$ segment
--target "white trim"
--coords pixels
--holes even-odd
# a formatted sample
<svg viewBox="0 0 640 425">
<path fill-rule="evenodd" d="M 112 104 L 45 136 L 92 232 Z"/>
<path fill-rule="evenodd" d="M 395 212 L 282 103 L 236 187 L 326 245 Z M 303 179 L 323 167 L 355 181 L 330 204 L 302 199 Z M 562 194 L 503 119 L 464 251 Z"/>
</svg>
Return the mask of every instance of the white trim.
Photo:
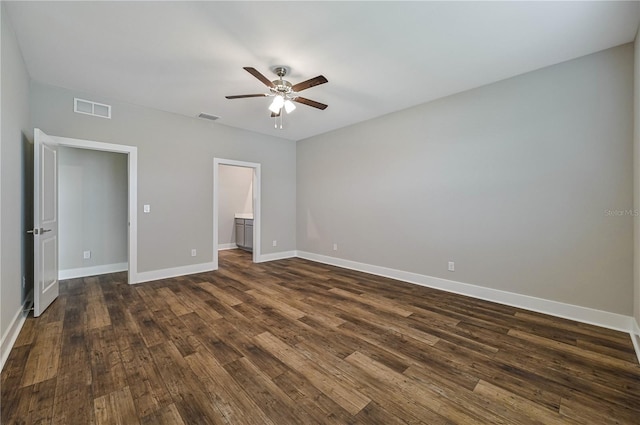
<svg viewBox="0 0 640 425">
<path fill-rule="evenodd" d="M 636 353 L 638 360 L 639 364 L 640 362 L 640 326 L 637 321 L 636 318 L 632 318 L 632 329 L 630 333 L 631 338 L 633 343 L 634 349 Z"/>
<path fill-rule="evenodd" d="M 139 283 L 163 279 L 192 274 L 212 271 L 215 270 L 213 262 L 208 263 L 204 263 L 177 267 L 138 273 L 138 279 L 136 283 Z"/>
<path fill-rule="evenodd" d="M 8 328 L 0 341 L 0 370 L 2 370 L 16 341 L 25 322 L 32 305 L 33 298 L 31 292 L 25 300 L 23 304 L 14 316 Z"/>
<path fill-rule="evenodd" d="M 59 270 L 58 279 L 60 280 L 82 277 L 100 275 L 110 273 L 120 272 L 128 270 L 128 263 L 124 262 L 122 263 L 118 263 L 95 266 L 71 269 Z"/>
<path fill-rule="evenodd" d="M 590 308 L 563 303 L 515 293 L 429 276 L 337 258 L 297 250 L 297 256 L 309 260 L 395 279 L 415 284 L 485 300 L 581 322 L 628 333 L 632 328 L 632 317 Z"/>
<path fill-rule="evenodd" d="M 227 243 L 225 244 L 218 244 L 218 251 L 236 249 L 238 249 L 238 246 L 234 243 Z"/>
<path fill-rule="evenodd" d="M 60 146 L 119 153 L 125 153 L 128 157 L 128 215 L 129 219 L 128 240 L 128 262 L 129 266 L 128 281 L 131 284 L 138 282 L 137 269 L 137 177 L 138 158 L 137 147 L 125 145 L 106 143 L 94 141 L 55 136 L 51 136 Z"/>
<path fill-rule="evenodd" d="M 257 262 L 259 263 L 272 261 L 290 258 L 296 257 L 297 255 L 297 251 L 282 251 L 284 252 L 279 252 L 267 254 L 264 254 L 260 256 Z"/>
<path fill-rule="evenodd" d="M 228 159 L 214 158 L 213 167 L 213 258 L 214 270 L 218 270 L 218 225 L 219 217 L 218 206 L 219 202 L 218 198 L 219 190 L 218 184 L 219 180 L 219 165 L 228 165 L 249 168 L 253 168 L 253 182 L 252 186 L 253 194 L 253 210 L 254 218 L 253 247 L 252 258 L 254 263 L 259 262 L 261 248 L 261 164 Z"/>
</svg>

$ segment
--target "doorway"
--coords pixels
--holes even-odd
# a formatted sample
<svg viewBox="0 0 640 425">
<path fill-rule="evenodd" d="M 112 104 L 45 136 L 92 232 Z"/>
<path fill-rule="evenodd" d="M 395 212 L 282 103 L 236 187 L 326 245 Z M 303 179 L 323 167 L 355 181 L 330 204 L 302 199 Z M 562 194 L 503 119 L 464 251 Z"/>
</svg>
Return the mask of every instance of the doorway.
<svg viewBox="0 0 640 425">
<path fill-rule="evenodd" d="M 58 146 L 58 275 L 60 280 L 127 271 L 128 186 L 127 154 L 101 151 Z"/>
<path fill-rule="evenodd" d="M 128 283 L 131 284 L 137 283 L 137 178 L 137 147 L 99 142 L 94 141 L 54 136 L 49 136 L 55 141 L 58 146 L 68 148 L 74 148 L 99 152 L 108 152 L 122 154 L 126 154 L 127 188 L 127 222 L 128 226 L 126 238 L 127 252 L 127 261 L 126 270 L 128 270 Z M 123 262 L 122 266 L 125 267 Z"/>
<path fill-rule="evenodd" d="M 259 262 L 260 254 L 261 217 L 260 210 L 260 195 L 261 181 L 260 164 L 219 158 L 214 158 L 213 178 L 213 257 L 214 269 L 218 269 L 218 251 L 220 247 L 219 239 L 220 235 L 220 171 L 221 166 L 229 166 L 246 168 L 252 170 L 252 179 L 251 183 L 252 191 L 253 234 L 252 247 L 253 245 L 252 258 L 253 263 Z"/>
</svg>

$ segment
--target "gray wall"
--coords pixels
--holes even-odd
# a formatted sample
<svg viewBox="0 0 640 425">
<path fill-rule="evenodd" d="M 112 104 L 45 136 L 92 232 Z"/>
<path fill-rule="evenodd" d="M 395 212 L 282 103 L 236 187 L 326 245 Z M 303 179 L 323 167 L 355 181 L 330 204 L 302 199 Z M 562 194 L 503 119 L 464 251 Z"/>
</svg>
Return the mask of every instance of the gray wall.
<svg viewBox="0 0 640 425">
<path fill-rule="evenodd" d="M 126 263 L 128 259 L 127 231 L 128 227 L 128 169 L 127 155 L 123 154 L 82 149 L 59 147 L 59 269 L 66 270 Z M 91 251 L 91 259 L 83 259 L 83 253 L 87 250 Z"/>
<path fill-rule="evenodd" d="M 32 247 L 32 242 L 26 239 L 26 229 L 32 222 L 32 209 L 32 201 L 23 195 L 25 186 L 29 185 L 30 180 L 26 177 L 25 166 L 32 158 L 32 147 L 29 142 L 32 133 L 29 126 L 29 77 L 3 2 L 0 6 L 1 24 L 1 104 L 0 108 L 1 120 L 0 165 L 1 174 L 0 185 L 0 231 L 1 235 L 0 258 L 0 336 L 5 337 L 13 319 L 21 309 L 32 282 L 26 288 L 22 288 L 22 276 L 31 276 L 28 270 L 30 266 L 28 252 Z"/>
<path fill-rule="evenodd" d="M 262 241 L 277 239 L 283 243 L 275 248 L 266 242 L 262 244 L 260 253 L 264 254 L 295 249 L 295 166 L 296 148 L 295 143 L 281 139 L 232 128 L 208 121 L 173 114 L 33 82 L 31 88 L 32 124 L 48 134 L 138 147 L 138 271 L 143 272 L 210 262 L 213 257 L 213 158 L 218 157 L 262 164 Z M 112 120 L 72 113 L 74 96 L 112 105 Z M 141 213 L 144 203 L 152 206 L 149 214 Z M 198 257 L 191 257 L 191 248 L 197 249 Z"/>
<path fill-rule="evenodd" d="M 634 207 L 636 214 L 640 213 L 640 29 L 636 36 L 634 47 L 634 102 L 634 193 Z M 635 226 L 634 233 L 635 237 L 634 256 L 634 315 L 637 325 L 640 326 L 640 216 L 636 215 L 634 220 Z"/>
<path fill-rule="evenodd" d="M 297 246 L 298 250 L 483 286 L 626 315 L 633 312 L 633 218 L 614 212 L 633 208 L 632 173 L 633 44 L 614 48 L 298 142 L 297 171 Z M 456 272 L 447 272 L 447 261 L 455 261 Z M 332 251 L 332 243 L 338 243 L 338 251 Z"/>
<path fill-rule="evenodd" d="M 253 169 L 244 167 L 221 165 L 219 167 L 219 187 L 218 235 L 219 233 L 218 243 L 222 245 L 235 244 L 235 213 L 253 213 L 253 191 L 252 187 L 253 173 Z"/>
</svg>

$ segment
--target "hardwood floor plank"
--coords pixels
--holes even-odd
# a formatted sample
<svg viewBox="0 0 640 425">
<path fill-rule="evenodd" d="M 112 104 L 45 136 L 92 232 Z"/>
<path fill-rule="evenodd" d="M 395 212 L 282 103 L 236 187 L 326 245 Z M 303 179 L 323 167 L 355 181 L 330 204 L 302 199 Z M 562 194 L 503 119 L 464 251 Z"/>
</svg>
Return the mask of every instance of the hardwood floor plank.
<svg viewBox="0 0 640 425">
<path fill-rule="evenodd" d="M 26 423 L 39 424 L 45 424 L 50 423 L 53 419 L 53 410 L 56 386 L 56 378 L 34 384 L 31 388 L 31 403 L 29 407 L 29 417 Z"/>
<path fill-rule="evenodd" d="M 82 423 L 91 424 L 95 423 L 93 404 L 91 363 L 85 337 L 87 330 L 87 317 L 85 313 L 85 298 L 75 287 L 76 291 L 69 299 L 64 317 L 64 325 L 62 333 L 62 346 L 59 369 L 56 379 L 56 384 L 53 414 L 53 424 L 59 424 Z"/>
<path fill-rule="evenodd" d="M 172 341 L 173 345 L 179 350 L 183 357 L 196 352 L 197 347 L 201 344 L 199 339 L 193 334 L 198 332 L 190 328 L 183 318 L 186 316 L 199 318 L 199 316 L 193 312 L 185 314 L 181 316 L 176 316 L 172 310 L 164 310 L 155 313 L 154 316 L 159 327 L 162 331 L 166 338 Z"/>
<path fill-rule="evenodd" d="M 353 388 L 336 382 L 331 382 L 331 377 L 311 361 L 300 354 L 295 350 L 268 332 L 266 332 L 255 337 L 254 338 L 260 345 L 290 367 L 296 370 L 308 379 L 313 385 L 338 404 L 353 415 L 357 414 L 371 400 Z"/>
<path fill-rule="evenodd" d="M 263 293 L 265 291 L 260 291 L 253 289 L 245 292 L 253 296 L 257 299 L 260 299 L 260 303 L 267 306 L 277 310 L 279 312 L 284 316 L 291 319 L 296 320 L 304 317 L 306 313 L 296 308 L 289 305 L 288 304 L 273 297 L 274 294 Z M 278 296 L 277 292 L 275 295 Z"/>
<path fill-rule="evenodd" d="M 247 394 L 271 420 L 279 424 L 297 423 L 312 424 L 320 423 L 305 411 L 299 408 L 280 388 L 257 369 L 246 358 L 242 358 L 227 364 L 224 367 L 234 380 L 240 384 Z"/>
<path fill-rule="evenodd" d="M 209 352 L 199 352 L 189 356 L 185 359 L 194 373 L 201 378 L 210 396 L 223 415 L 226 421 L 231 424 L 238 423 L 257 424 L 273 424 L 272 420 L 262 411 L 260 406 L 249 396 L 245 390 Z"/>
<path fill-rule="evenodd" d="M 576 422 L 570 418 L 544 408 L 501 388 L 481 380 L 474 390 L 475 393 L 481 395 L 504 409 L 509 411 L 509 415 L 519 422 L 545 425 L 556 424 L 574 424 Z"/>
<path fill-rule="evenodd" d="M 21 347 L 25 345 L 29 345 L 34 343 L 36 336 L 36 322 L 35 318 L 28 317 L 25 322 L 15 342 L 13 347 L 16 348 Z"/>
<path fill-rule="evenodd" d="M 175 404 L 171 403 L 160 410 L 142 418 L 141 425 L 188 425 L 183 421 L 177 408 Z"/>
<path fill-rule="evenodd" d="M 623 407 L 617 407 L 613 410 L 610 406 L 591 400 L 582 400 L 567 398 L 562 398 L 559 411 L 562 416 L 570 418 L 574 420 L 578 423 L 618 424 L 629 424 L 640 423 L 639 419 L 640 415 L 637 411 Z"/>
<path fill-rule="evenodd" d="M 210 323 L 206 323 L 202 318 L 195 314 L 181 316 L 182 321 L 193 335 L 193 337 L 201 343 L 222 365 L 236 360 L 244 356 L 232 346 L 226 344 L 216 331 L 216 325 L 220 320 Z"/>
<path fill-rule="evenodd" d="M 2 370 L 0 385 L 0 389 L 4 392 L 9 388 L 15 388 L 19 387 L 25 372 L 25 368 L 30 352 L 32 348 L 31 345 L 23 345 L 18 347 L 14 347 L 9 354 L 9 355 Z"/>
<path fill-rule="evenodd" d="M 60 281 L 60 297 L 38 318 L 29 317 L 5 363 L 0 379 L 0 422 L 8 424 L 203 424 L 254 425 L 323 424 L 575 424 L 640 424 L 640 369 L 628 334 L 580 323 L 297 258 L 254 264 L 248 252 L 233 250 L 219 252 L 219 270 L 129 286 L 126 272 Z"/>
<path fill-rule="evenodd" d="M 50 379 L 56 376 L 58 370 L 61 345 L 61 339 L 63 326 L 62 322 L 53 322 L 45 325 L 41 333 L 37 335 L 36 340 L 29 354 L 25 367 L 25 372 L 20 386 L 27 386 Z"/>
<path fill-rule="evenodd" d="M 207 300 L 214 297 L 204 290 L 200 290 L 196 287 L 192 287 L 190 291 L 183 291 L 178 294 L 183 304 L 184 304 L 196 314 L 206 321 L 216 321 L 223 317 L 217 311 L 213 309 L 207 304 Z"/>
<path fill-rule="evenodd" d="M 150 353 L 142 338 L 136 334 L 130 334 L 119 338 L 118 343 L 124 368 L 127 376 L 127 380 L 137 411 L 141 417 L 147 416 L 159 410 L 172 401 L 161 374 L 151 357 Z"/>
<path fill-rule="evenodd" d="M 359 294 L 357 295 L 339 288 L 334 288 L 329 291 L 340 296 L 374 308 L 375 309 L 398 315 L 404 317 L 410 316 L 413 312 L 400 306 L 395 302 L 388 300 L 383 297 L 375 297 L 365 294 Z"/>
<path fill-rule="evenodd" d="M 150 347 L 151 355 L 182 418 L 188 423 L 217 424 L 223 424 L 227 423 L 223 415 L 212 402 L 213 401 L 202 387 L 198 378 L 190 369 L 187 362 L 182 356 L 178 350 L 171 342 L 167 342 Z"/>
<path fill-rule="evenodd" d="M 18 424 L 20 425 L 29 423 L 30 407 L 33 391 L 35 384 L 27 387 L 16 387 L 12 389 L 12 397 L 8 398 L 6 394 L 4 399 L 3 397 L 2 410 L 2 424 Z"/>
<path fill-rule="evenodd" d="M 119 349 L 113 329 L 107 326 L 98 328 L 88 332 L 88 348 L 91 364 L 92 378 L 91 380 L 93 397 L 99 397 L 114 392 L 126 385 L 126 374 L 122 362 Z"/>
<path fill-rule="evenodd" d="M 394 388 L 407 398 L 412 399 L 417 399 L 420 404 L 434 412 L 438 412 L 442 405 L 439 395 L 426 388 L 421 388 L 408 381 L 403 375 L 390 369 L 370 358 L 356 351 L 345 359 L 345 361 L 367 373 Z"/>
<path fill-rule="evenodd" d="M 295 371 L 290 369 L 274 378 L 273 382 L 292 399 L 295 403 L 299 405 L 312 416 L 321 419 L 320 423 L 339 425 L 344 424 L 357 423 L 356 419 L 347 411 L 313 385 L 310 381 L 300 374 Z"/>
<path fill-rule="evenodd" d="M 431 409 L 418 401 L 415 396 L 407 397 L 407 392 L 402 392 L 392 385 L 389 380 L 383 380 L 375 373 L 369 373 L 367 370 L 369 366 L 365 364 L 361 366 L 356 362 L 346 360 L 346 363 L 353 367 L 361 370 L 359 390 L 376 402 L 384 409 L 408 424 L 432 424 L 436 425 L 453 424 L 454 422 Z"/>
<path fill-rule="evenodd" d="M 83 279 L 86 286 L 87 296 L 86 312 L 87 318 L 87 325 L 89 330 L 99 328 L 110 325 L 111 321 L 98 279 L 97 277 Z"/>
<path fill-rule="evenodd" d="M 196 284 L 201 288 L 210 293 L 222 302 L 228 306 L 233 307 L 244 302 L 235 297 L 231 294 L 225 291 L 218 288 L 215 283 L 205 282 L 201 282 Z"/>
<path fill-rule="evenodd" d="M 94 407 L 96 421 L 96 425 L 133 425 L 140 424 L 138 417 L 135 410 L 131 393 L 128 386 L 103 396 L 99 397 L 94 400 Z"/>
<path fill-rule="evenodd" d="M 185 304 L 182 299 L 177 296 L 171 289 L 167 288 L 161 288 L 157 290 L 157 294 L 161 297 L 162 301 L 167 304 L 169 308 L 176 316 L 180 316 L 185 314 L 192 313 L 194 310 Z"/>
</svg>

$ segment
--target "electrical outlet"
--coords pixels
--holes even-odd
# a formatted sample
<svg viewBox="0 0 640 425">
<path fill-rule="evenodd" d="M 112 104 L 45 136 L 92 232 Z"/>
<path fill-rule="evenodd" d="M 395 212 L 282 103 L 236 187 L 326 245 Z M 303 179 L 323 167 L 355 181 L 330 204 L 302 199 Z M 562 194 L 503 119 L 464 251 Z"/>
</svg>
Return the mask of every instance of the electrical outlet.
<svg viewBox="0 0 640 425">
<path fill-rule="evenodd" d="M 194 257 L 197 255 L 197 251 L 196 249 L 192 249 L 191 252 L 191 256 Z"/>
<path fill-rule="evenodd" d="M 143 206 L 143 212 L 146 213 L 150 213 L 150 205 L 146 204 L 144 205 Z"/>
<path fill-rule="evenodd" d="M 273 240 L 272 245 L 274 247 L 278 246 L 277 245 L 277 240 Z"/>
<path fill-rule="evenodd" d="M 83 259 L 90 259 L 91 257 L 91 251 L 89 250 L 83 252 Z"/>
<path fill-rule="evenodd" d="M 449 261 L 448 264 L 448 271 L 452 271 L 451 272 L 455 271 L 455 263 L 453 261 Z"/>
<path fill-rule="evenodd" d="M 335 243 L 333 245 L 333 250 L 336 251 L 338 250 L 338 245 L 339 244 Z"/>
</svg>

